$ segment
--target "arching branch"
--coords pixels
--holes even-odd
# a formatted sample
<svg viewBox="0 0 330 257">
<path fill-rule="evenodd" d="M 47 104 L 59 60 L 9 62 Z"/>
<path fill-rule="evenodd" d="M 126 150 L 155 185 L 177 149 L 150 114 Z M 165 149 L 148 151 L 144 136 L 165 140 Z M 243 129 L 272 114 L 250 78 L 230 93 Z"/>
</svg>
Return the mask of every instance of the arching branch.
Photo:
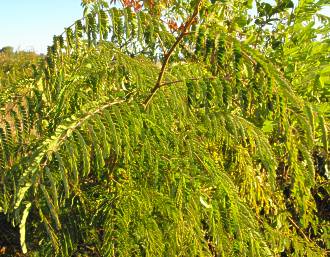
<svg viewBox="0 0 330 257">
<path fill-rule="evenodd" d="M 164 61 L 163 61 L 161 69 L 155 86 L 153 87 L 148 96 L 144 101 L 143 104 L 145 108 L 147 107 L 154 95 L 164 84 L 161 83 L 165 72 L 165 70 L 170 58 L 174 51 L 176 47 L 181 41 L 199 13 L 201 5 L 203 0 L 198 0 L 193 13 L 191 17 L 189 18 L 175 42 L 169 50 L 165 55 Z"/>
</svg>

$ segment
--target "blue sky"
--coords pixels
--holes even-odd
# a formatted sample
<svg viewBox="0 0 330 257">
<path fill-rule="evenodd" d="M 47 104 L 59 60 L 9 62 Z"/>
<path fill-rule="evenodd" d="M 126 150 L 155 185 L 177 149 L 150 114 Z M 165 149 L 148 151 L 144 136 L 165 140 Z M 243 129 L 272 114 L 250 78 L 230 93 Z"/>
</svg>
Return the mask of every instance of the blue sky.
<svg viewBox="0 0 330 257">
<path fill-rule="evenodd" d="M 82 17 L 82 13 L 81 0 L 1 0 L 0 25 L 0 49 L 5 46 L 13 46 L 17 50 L 32 50 L 38 53 L 45 52 L 48 45 L 51 45 L 53 36 L 61 34 L 64 30 L 64 28 L 70 25 L 76 20 Z M 322 13 L 329 15 L 330 11 L 330 7 L 327 7 Z M 294 1 L 296 4 L 297 0 Z"/>
<path fill-rule="evenodd" d="M 80 4 L 82 0 L 2 0 L 0 6 L 1 10 L 0 15 L 0 49 L 5 46 L 13 46 L 17 50 L 33 50 L 39 53 L 46 51 L 47 45 L 51 45 L 52 41 L 53 35 L 57 35 L 62 33 L 65 27 L 69 26 L 77 19 L 81 18 L 83 10 Z"/>
</svg>

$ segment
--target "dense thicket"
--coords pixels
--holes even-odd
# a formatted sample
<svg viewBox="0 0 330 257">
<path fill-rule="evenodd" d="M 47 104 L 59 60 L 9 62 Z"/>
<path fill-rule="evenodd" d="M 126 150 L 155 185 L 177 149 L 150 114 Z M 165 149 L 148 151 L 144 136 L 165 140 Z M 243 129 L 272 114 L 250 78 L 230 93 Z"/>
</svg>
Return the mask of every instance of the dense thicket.
<svg viewBox="0 0 330 257">
<path fill-rule="evenodd" d="M 260 1 L 206 1 L 123 1 L 114 5 L 103 0 L 82 1 L 85 17 L 66 29 L 62 35 L 54 37 L 54 44 L 49 47 L 45 62 L 38 65 L 30 79 L 18 79 L 9 86 L 13 89 L 0 91 L 0 140 L 1 187 L 0 210 L 19 229 L 22 251 L 33 256 L 169 256 L 326 256 L 329 250 L 329 119 L 330 109 L 329 102 L 330 65 L 329 17 L 318 13 L 327 1 L 300 1 L 295 5 L 289 0 L 277 1 L 273 5 Z"/>
<path fill-rule="evenodd" d="M 42 57 L 33 52 L 21 51 L 14 52 L 12 47 L 3 47 L 0 51 L 0 88 L 2 93 L 6 90 L 16 90 L 11 86 L 18 83 L 24 83 L 23 81 L 34 77 L 38 63 L 42 60 Z"/>
</svg>

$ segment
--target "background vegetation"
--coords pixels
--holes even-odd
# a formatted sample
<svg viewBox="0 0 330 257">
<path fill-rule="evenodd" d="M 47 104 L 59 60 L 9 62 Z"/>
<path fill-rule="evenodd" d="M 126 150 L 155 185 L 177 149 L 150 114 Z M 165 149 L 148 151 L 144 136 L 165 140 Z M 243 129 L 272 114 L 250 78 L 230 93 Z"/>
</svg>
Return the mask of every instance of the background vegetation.
<svg viewBox="0 0 330 257">
<path fill-rule="evenodd" d="M 328 1 L 301 0 L 295 5 L 289 0 L 276 1 L 272 4 L 260 1 L 218 1 L 214 0 L 172 1 L 126 1 L 83 0 L 84 18 L 65 29 L 62 35 L 56 36 L 45 57 L 39 57 L 31 53 L 15 53 L 9 48 L 3 48 L 0 54 L 0 208 L 2 253 L 10 255 L 8 243 L 15 242 L 27 256 L 327 256 L 329 252 L 330 210 L 329 166 L 330 64 L 329 17 L 318 13 Z"/>
</svg>

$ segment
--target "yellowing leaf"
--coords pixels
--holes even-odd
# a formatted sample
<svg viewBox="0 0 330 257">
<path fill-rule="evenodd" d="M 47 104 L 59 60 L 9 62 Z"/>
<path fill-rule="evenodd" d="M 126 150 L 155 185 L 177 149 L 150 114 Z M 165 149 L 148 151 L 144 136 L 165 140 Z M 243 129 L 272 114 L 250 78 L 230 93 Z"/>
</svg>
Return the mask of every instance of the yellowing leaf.
<svg viewBox="0 0 330 257">
<path fill-rule="evenodd" d="M 20 238 L 20 242 L 23 254 L 25 254 L 27 253 L 27 249 L 25 240 L 26 232 L 26 222 L 29 212 L 31 205 L 30 201 L 29 203 L 27 203 L 22 215 L 21 222 L 19 226 Z"/>
<path fill-rule="evenodd" d="M 203 206 L 208 209 L 212 207 L 211 205 L 210 205 L 206 202 L 204 200 L 201 195 L 200 197 L 200 201 Z"/>
</svg>

